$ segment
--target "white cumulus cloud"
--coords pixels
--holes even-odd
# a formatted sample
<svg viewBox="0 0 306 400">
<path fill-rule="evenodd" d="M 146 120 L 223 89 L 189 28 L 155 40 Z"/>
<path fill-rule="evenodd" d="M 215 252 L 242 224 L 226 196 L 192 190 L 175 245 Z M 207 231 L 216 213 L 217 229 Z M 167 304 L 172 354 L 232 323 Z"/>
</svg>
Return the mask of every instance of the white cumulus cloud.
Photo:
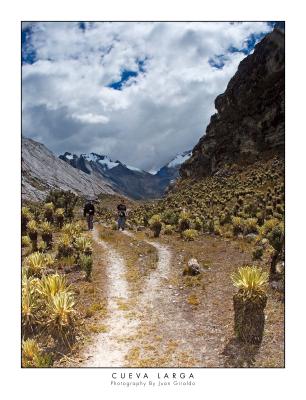
<svg viewBox="0 0 306 400">
<path fill-rule="evenodd" d="M 246 55 L 241 52 L 229 50 L 234 48 L 241 50 L 248 48 L 250 35 L 258 35 L 270 32 L 271 26 L 264 22 L 227 23 L 223 22 L 172 23 L 168 22 L 148 23 L 85 23 L 85 30 L 77 23 L 67 22 L 28 23 L 24 28 L 29 30 L 28 41 L 25 47 L 35 53 L 35 63 L 24 63 L 22 68 L 23 82 L 23 134 L 42 142 L 57 154 L 67 151 L 80 153 L 93 152 L 106 154 L 127 164 L 146 170 L 158 169 L 176 154 L 192 148 L 203 134 L 211 116 L 214 112 L 214 98 L 224 91 L 228 82 L 236 71 L 239 63 Z M 119 82 L 127 71 L 133 71 L 128 80 L 122 83 L 121 91 L 114 85 Z M 221 55 L 224 66 L 218 69 L 209 60 L 217 60 Z"/>
</svg>

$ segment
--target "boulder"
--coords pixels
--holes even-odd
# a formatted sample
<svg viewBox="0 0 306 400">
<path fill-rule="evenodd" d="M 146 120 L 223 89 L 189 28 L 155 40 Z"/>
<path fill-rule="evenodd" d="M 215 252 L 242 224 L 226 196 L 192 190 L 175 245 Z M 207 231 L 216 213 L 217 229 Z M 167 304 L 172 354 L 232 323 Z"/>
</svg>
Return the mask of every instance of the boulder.
<svg viewBox="0 0 306 400">
<path fill-rule="evenodd" d="M 200 274 L 200 266 L 197 260 L 198 259 L 192 258 L 188 261 L 187 265 L 184 270 L 183 273 L 184 277 L 185 275 L 194 276 Z"/>
</svg>

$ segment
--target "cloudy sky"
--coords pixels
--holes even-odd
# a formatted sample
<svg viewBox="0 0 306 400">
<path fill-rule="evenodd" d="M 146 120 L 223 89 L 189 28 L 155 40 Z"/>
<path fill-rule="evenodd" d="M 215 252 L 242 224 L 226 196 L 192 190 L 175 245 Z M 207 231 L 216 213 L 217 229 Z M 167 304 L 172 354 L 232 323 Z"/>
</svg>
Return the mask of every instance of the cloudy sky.
<svg viewBox="0 0 306 400">
<path fill-rule="evenodd" d="M 50 22 L 38 23 L 22 23 L 22 67 L 23 135 L 42 142 L 57 155 L 69 151 L 78 154 L 92 152 L 106 154 L 127 164 L 147 170 L 156 170 L 170 160 L 175 154 L 192 148 L 204 133 L 211 116 L 215 111 L 214 98 L 226 89 L 227 83 L 236 71 L 240 61 L 253 50 L 255 44 L 272 29 L 273 24 L 262 22 L 230 23 L 219 22 L 199 23 L 124 23 Z"/>
</svg>

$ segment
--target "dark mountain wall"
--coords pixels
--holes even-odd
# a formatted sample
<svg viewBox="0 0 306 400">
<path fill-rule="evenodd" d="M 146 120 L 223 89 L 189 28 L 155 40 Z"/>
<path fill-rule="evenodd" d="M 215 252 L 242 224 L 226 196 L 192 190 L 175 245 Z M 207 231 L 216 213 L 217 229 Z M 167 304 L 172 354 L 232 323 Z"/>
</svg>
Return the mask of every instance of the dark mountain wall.
<svg viewBox="0 0 306 400">
<path fill-rule="evenodd" d="M 213 115 L 204 135 L 193 149 L 192 157 L 181 166 L 180 173 L 181 177 L 197 177 L 211 175 L 226 163 L 241 162 L 251 163 L 269 154 L 284 153 L 285 131 L 285 71 L 284 30 L 282 25 L 277 25 L 272 32 L 256 45 L 253 53 L 245 58 L 240 64 L 236 73 L 229 83 L 225 92 L 215 99 L 215 106 L 218 112 Z"/>
</svg>

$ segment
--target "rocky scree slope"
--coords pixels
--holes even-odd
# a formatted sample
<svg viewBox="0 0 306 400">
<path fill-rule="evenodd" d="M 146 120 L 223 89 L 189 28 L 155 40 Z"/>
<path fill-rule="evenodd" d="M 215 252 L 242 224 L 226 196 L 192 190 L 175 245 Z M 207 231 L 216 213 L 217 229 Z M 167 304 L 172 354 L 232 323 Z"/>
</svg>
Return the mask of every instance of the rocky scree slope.
<svg viewBox="0 0 306 400">
<path fill-rule="evenodd" d="M 253 162 L 262 157 L 283 154 L 284 150 L 284 85 L 285 70 L 284 63 L 284 29 L 277 27 L 257 44 L 253 53 L 245 58 L 240 64 L 236 73 L 229 83 L 225 92 L 216 98 L 215 103 L 217 113 L 213 115 L 204 135 L 193 149 L 192 156 L 181 166 L 180 175 L 184 178 L 190 177 L 194 178 L 211 175 L 226 164 L 241 162 Z"/>
<path fill-rule="evenodd" d="M 71 190 L 75 194 L 87 196 L 95 196 L 101 193 L 115 194 L 115 192 L 108 182 L 93 175 L 89 175 L 82 171 L 76 169 L 71 166 L 57 157 L 42 144 L 28 138 L 22 137 L 22 200 L 40 201 L 43 200 L 51 189 Z"/>
</svg>

